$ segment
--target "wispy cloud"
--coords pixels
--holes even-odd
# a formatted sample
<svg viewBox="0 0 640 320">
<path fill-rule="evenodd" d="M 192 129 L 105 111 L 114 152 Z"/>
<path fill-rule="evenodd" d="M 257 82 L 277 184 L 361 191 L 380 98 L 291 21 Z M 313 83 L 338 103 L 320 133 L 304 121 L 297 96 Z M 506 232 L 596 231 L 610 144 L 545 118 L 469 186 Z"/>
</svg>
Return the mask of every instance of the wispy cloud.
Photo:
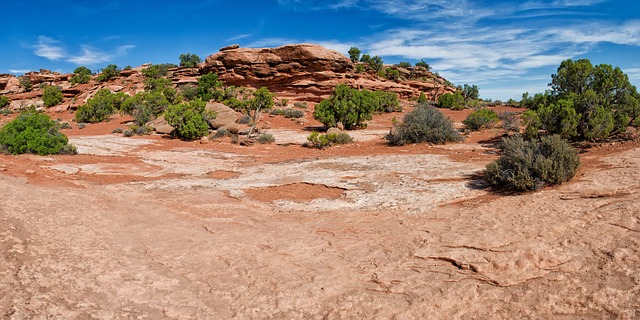
<svg viewBox="0 0 640 320">
<path fill-rule="evenodd" d="M 13 74 L 24 74 L 31 71 L 33 70 L 25 69 L 10 69 L 9 72 Z"/>
<path fill-rule="evenodd" d="M 114 58 L 127 55 L 129 51 L 135 47 L 135 45 L 121 45 L 111 52 L 104 51 L 88 45 L 80 45 L 80 53 L 74 55 L 69 53 L 64 49 L 64 45 L 60 41 L 47 36 L 42 35 L 38 37 L 38 42 L 33 46 L 35 55 L 54 61 L 62 60 L 79 65 L 93 65 L 110 61 Z"/>
<path fill-rule="evenodd" d="M 37 42 L 34 46 L 34 54 L 40 57 L 55 61 L 62 59 L 66 56 L 66 52 L 61 43 L 55 39 L 42 35 L 40 35 Z"/>
<path fill-rule="evenodd" d="M 241 34 L 231 38 L 226 39 L 226 41 L 235 41 L 247 38 L 252 36 L 254 34 L 252 33 L 249 33 L 245 34 Z"/>
<path fill-rule="evenodd" d="M 304 11 L 311 10 L 323 10 L 328 9 L 335 10 L 354 7 L 361 1 L 357 0 L 327 0 L 323 1 L 311 0 L 277 0 L 278 4 L 282 7 L 288 8 L 295 11 L 300 10 Z"/>
</svg>

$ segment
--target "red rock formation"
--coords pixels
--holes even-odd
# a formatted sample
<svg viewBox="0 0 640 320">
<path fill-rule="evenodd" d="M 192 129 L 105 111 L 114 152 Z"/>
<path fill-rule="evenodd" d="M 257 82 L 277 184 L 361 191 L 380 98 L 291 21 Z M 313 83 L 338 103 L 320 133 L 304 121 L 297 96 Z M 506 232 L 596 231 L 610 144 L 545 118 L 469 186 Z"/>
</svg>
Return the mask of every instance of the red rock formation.
<svg viewBox="0 0 640 320">
<path fill-rule="evenodd" d="M 261 87 L 265 86 L 282 96 L 288 96 L 315 101 L 319 101 L 327 97 L 338 83 L 347 83 L 354 87 L 376 90 L 394 91 L 406 98 L 419 96 L 420 92 L 424 92 L 430 97 L 434 98 L 441 94 L 456 90 L 446 84 L 445 80 L 424 70 L 420 77 L 411 70 L 401 69 L 400 73 L 421 80 L 390 81 L 368 73 L 356 73 L 355 66 L 351 60 L 338 52 L 317 45 L 305 44 L 298 44 L 269 49 L 228 48 L 208 57 L 201 68 L 201 73 L 214 72 L 228 85 Z"/>
</svg>

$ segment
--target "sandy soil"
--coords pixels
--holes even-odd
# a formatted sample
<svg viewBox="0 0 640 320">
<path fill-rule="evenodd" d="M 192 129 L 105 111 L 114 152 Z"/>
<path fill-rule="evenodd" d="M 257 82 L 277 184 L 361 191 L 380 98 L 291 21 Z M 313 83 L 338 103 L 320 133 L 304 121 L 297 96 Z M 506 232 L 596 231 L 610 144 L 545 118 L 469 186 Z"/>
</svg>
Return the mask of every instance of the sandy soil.
<svg viewBox="0 0 640 320">
<path fill-rule="evenodd" d="M 0 156 L 0 315 L 7 319 L 483 319 L 640 319 L 640 142 L 611 143 L 588 149 L 581 155 L 583 166 L 573 182 L 531 194 L 501 195 L 490 192 L 476 176 L 496 156 L 495 137 L 502 134 L 498 129 L 471 134 L 464 142 L 442 146 L 418 145 L 391 148 L 383 143 L 393 115 L 379 115 L 365 131 L 354 134 L 355 144 L 319 150 L 298 146 L 308 133 L 291 120 L 269 119 L 274 136 L 291 138 L 285 145 L 255 145 L 247 148 L 221 140 L 203 144 L 153 136 L 126 138 L 109 133 L 127 119 L 66 131 L 82 154 L 75 156 Z M 462 111 L 449 114 L 457 123 L 466 117 Z"/>
</svg>

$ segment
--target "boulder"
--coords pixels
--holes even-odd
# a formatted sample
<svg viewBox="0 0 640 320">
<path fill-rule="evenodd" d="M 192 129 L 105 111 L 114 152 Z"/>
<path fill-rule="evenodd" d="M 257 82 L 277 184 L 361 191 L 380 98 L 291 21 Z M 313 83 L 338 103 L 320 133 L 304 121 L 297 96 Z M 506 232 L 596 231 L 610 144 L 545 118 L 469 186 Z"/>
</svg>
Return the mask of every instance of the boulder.
<svg viewBox="0 0 640 320">
<path fill-rule="evenodd" d="M 210 126 L 214 129 L 219 129 L 219 128 L 236 124 L 238 116 L 236 111 L 223 104 L 219 103 L 208 103 L 205 108 L 205 111 L 212 111 L 216 113 L 216 118 L 209 120 Z"/>
<path fill-rule="evenodd" d="M 219 130 L 225 130 L 229 132 L 230 133 L 237 134 L 239 133 L 241 129 L 240 125 L 233 123 L 234 124 L 230 124 L 220 127 Z"/>
<path fill-rule="evenodd" d="M 169 134 L 175 130 L 175 128 L 169 125 L 166 120 L 164 114 L 163 114 L 154 120 L 145 124 L 149 127 L 153 128 L 154 131 L 159 134 Z"/>
<path fill-rule="evenodd" d="M 327 130 L 327 134 L 338 134 L 342 133 L 342 129 L 341 131 L 340 129 L 335 127 L 332 127 Z"/>
<path fill-rule="evenodd" d="M 232 45 L 226 46 L 219 49 L 220 52 L 225 51 L 237 49 L 241 48 L 239 44 L 234 44 Z"/>
</svg>

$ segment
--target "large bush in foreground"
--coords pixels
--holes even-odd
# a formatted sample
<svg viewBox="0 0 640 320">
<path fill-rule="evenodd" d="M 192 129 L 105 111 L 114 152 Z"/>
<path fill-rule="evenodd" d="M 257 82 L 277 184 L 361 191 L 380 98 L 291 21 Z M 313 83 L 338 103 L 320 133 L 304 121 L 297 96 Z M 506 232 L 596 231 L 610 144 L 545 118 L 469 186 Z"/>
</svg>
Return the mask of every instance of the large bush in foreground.
<svg viewBox="0 0 640 320">
<path fill-rule="evenodd" d="M 428 142 L 436 144 L 443 144 L 447 142 L 453 142 L 462 140 L 461 136 L 453 127 L 451 120 L 447 118 L 439 111 L 432 107 L 424 105 L 418 105 L 413 111 L 405 115 L 402 123 L 394 127 L 391 133 L 385 137 L 391 145 L 404 145 L 413 143 Z"/>
<path fill-rule="evenodd" d="M 504 139 L 501 147 L 502 155 L 499 159 L 487 165 L 485 176 L 487 181 L 493 185 L 502 188 L 520 191 L 531 191 L 549 185 L 555 185 L 568 181 L 575 175 L 580 163 L 578 151 L 558 135 L 543 136 L 540 140 L 524 140 L 520 135 Z"/>
<path fill-rule="evenodd" d="M 57 123 L 51 120 L 47 115 L 38 113 L 32 108 L 19 115 L 16 119 L 4 125 L 0 130 L 0 150 L 5 150 L 12 154 L 32 153 L 42 155 L 65 153 L 75 153 L 75 148 L 68 144 L 68 138 L 63 134 L 58 131 Z"/>
</svg>

